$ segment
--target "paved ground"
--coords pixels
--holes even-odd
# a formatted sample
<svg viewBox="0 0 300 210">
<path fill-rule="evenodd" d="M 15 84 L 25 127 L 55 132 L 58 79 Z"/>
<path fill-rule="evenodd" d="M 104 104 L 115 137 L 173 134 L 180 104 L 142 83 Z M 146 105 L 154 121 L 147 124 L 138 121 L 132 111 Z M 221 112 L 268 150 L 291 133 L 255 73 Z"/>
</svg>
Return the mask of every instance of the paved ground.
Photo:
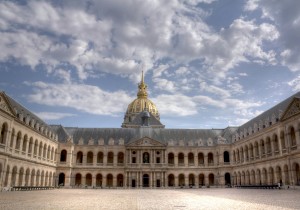
<svg viewBox="0 0 300 210">
<path fill-rule="evenodd" d="M 41 210 L 76 209 L 80 210 L 87 209 L 98 209 L 109 210 L 113 209 L 120 210 L 174 210 L 191 209 L 195 210 L 206 209 L 220 209 L 224 210 L 233 209 L 261 209 L 265 210 L 286 209 L 300 209 L 300 190 L 267 190 L 245 189 L 179 189 L 175 190 L 167 189 L 158 189 L 154 190 L 148 189 L 99 189 L 95 190 L 91 189 L 54 189 L 56 190 L 12 192 L 0 192 L 0 210 L 13 210 L 36 209 Z"/>
</svg>

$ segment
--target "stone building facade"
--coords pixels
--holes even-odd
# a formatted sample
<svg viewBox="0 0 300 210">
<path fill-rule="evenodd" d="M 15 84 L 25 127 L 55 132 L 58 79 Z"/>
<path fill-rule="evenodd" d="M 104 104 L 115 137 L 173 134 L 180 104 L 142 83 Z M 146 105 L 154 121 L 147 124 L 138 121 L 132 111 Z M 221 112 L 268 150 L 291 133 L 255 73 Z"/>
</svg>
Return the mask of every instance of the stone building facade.
<svg viewBox="0 0 300 210">
<path fill-rule="evenodd" d="M 82 128 L 66 127 L 59 125 L 48 125 L 5 93 L 0 91 L 0 187 L 13 186 L 46 186 L 83 187 L 128 187 L 132 188 L 143 187 L 159 188 L 164 187 L 193 187 L 212 186 L 223 187 L 229 185 L 253 185 L 282 183 L 287 186 L 300 186 L 300 92 L 292 96 L 243 125 L 239 127 L 228 127 L 224 129 L 167 129 L 160 121 L 158 110 L 153 102 L 148 99 L 147 86 L 142 78 L 136 99 L 129 105 L 121 128 Z"/>
</svg>

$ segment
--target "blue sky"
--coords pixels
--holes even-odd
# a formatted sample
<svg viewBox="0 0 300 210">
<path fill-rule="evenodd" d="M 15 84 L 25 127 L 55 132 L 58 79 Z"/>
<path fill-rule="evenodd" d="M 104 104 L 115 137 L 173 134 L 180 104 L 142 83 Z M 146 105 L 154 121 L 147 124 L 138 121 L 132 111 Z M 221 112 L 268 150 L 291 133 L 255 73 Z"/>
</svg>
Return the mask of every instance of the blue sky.
<svg viewBox="0 0 300 210">
<path fill-rule="evenodd" d="M 168 128 L 222 128 L 241 125 L 286 98 L 300 90 L 300 0 L 271 0 L 267 1 L 257 0 L 168 0 L 162 1 L 148 0 L 119 0 L 85 1 L 81 0 L 63 1 L 19 1 L 0 1 L 0 88 L 16 100 L 50 124 L 61 124 L 65 126 L 92 127 L 120 127 L 128 104 L 135 99 L 142 69 L 146 72 L 145 80 L 148 85 L 149 98 L 156 104 L 161 116 L 161 121 Z"/>
</svg>

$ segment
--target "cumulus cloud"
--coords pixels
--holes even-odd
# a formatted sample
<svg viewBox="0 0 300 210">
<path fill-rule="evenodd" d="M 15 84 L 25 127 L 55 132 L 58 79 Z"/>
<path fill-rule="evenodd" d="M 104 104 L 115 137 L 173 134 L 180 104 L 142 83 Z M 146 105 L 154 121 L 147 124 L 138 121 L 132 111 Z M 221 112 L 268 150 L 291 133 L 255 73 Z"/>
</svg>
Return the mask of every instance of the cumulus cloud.
<svg viewBox="0 0 300 210">
<path fill-rule="evenodd" d="M 36 82 L 31 85 L 35 88 L 35 92 L 29 95 L 29 101 L 36 103 L 51 106 L 58 106 L 72 108 L 83 112 L 100 115 L 107 115 L 116 116 L 122 113 L 126 110 L 126 106 L 132 99 L 126 92 L 122 91 L 108 92 L 101 89 L 95 86 L 80 84 L 56 84 L 41 82 Z"/>
<path fill-rule="evenodd" d="M 212 30 L 210 26 L 205 23 L 204 19 L 209 13 L 197 5 L 201 3 L 210 4 L 214 0 L 199 0 L 185 1 L 181 0 L 167 1 L 143 1 L 143 5 L 136 0 L 125 3 L 119 0 L 113 1 L 61 1 L 59 5 L 50 1 L 38 1 L 28 0 L 22 4 L 6 1 L 0 3 L 0 23 L 3 27 L 0 43 L 1 50 L 0 61 L 6 61 L 14 57 L 22 64 L 30 66 L 34 69 L 39 63 L 45 65 L 54 72 L 62 63 L 71 65 L 76 71 L 78 78 L 82 80 L 101 72 L 127 77 L 136 82 L 141 69 L 147 70 L 152 69 L 157 78 L 168 65 L 188 64 L 195 60 L 200 60 L 205 70 L 210 73 L 212 78 L 224 78 L 227 71 L 244 62 L 254 59 L 263 63 L 275 63 L 275 53 L 271 50 L 265 50 L 262 44 L 266 41 L 272 41 L 279 36 L 274 25 L 264 23 L 260 25 L 240 18 L 234 21 L 228 28 L 223 28 L 220 32 Z M 177 69 L 177 74 L 184 72 L 184 68 Z M 160 63 L 164 60 L 165 64 Z"/>
<path fill-rule="evenodd" d="M 300 91 L 300 74 L 299 76 L 292 80 L 288 82 L 288 85 L 292 87 L 294 91 Z"/>
<path fill-rule="evenodd" d="M 68 117 L 77 116 L 74 114 L 69 113 L 65 113 L 49 112 L 36 112 L 35 114 L 41 118 L 42 119 L 46 121 L 49 120 L 57 120 Z"/>
<path fill-rule="evenodd" d="M 299 35 L 300 33 L 300 12 L 299 14 L 300 1 L 295 1 L 291 0 L 281 1 L 273 0 L 269 1 L 255 0 L 249 0 L 246 5 L 245 9 L 250 11 L 257 10 L 262 11 L 262 17 L 273 21 L 276 26 L 280 34 L 280 43 L 282 47 L 281 58 L 281 63 L 289 68 L 293 71 L 300 71 L 300 49 L 299 45 L 300 39 Z"/>
</svg>

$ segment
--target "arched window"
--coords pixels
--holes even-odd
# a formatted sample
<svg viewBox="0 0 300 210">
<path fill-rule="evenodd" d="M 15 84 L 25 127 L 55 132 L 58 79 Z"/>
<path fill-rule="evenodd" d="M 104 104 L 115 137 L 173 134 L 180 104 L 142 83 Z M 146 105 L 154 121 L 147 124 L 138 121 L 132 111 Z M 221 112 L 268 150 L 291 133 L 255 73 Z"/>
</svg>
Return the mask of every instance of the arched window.
<svg viewBox="0 0 300 210">
<path fill-rule="evenodd" d="M 67 156 L 67 151 L 66 150 L 62 150 L 60 156 L 60 162 L 66 162 Z"/>
<path fill-rule="evenodd" d="M 87 164 L 89 164 L 89 165 L 93 164 L 93 152 L 89 151 L 87 154 Z"/>
<path fill-rule="evenodd" d="M 83 162 L 83 154 L 80 150 L 78 153 L 77 151 L 76 163 L 78 164 L 82 164 Z"/>
<path fill-rule="evenodd" d="M 168 164 L 170 165 L 174 165 L 174 154 L 172 153 L 168 153 Z"/>
<path fill-rule="evenodd" d="M 92 186 L 92 176 L 89 172 L 87 175 L 86 173 L 86 185 L 88 186 Z"/>
<path fill-rule="evenodd" d="M 293 150 L 296 146 L 296 135 L 294 127 L 291 127 L 290 130 L 290 135 L 291 143 L 291 147 L 293 147 Z"/>
<path fill-rule="evenodd" d="M 19 131 L 17 135 L 17 136 L 16 142 L 15 149 L 19 150 L 20 148 L 22 136 L 21 132 Z"/>
<path fill-rule="evenodd" d="M 194 154 L 193 153 L 189 153 L 188 156 L 188 164 L 190 165 L 194 165 Z"/>
<path fill-rule="evenodd" d="M 109 164 L 113 164 L 114 159 L 114 155 L 113 152 L 109 152 L 107 158 L 107 163 Z"/>
<path fill-rule="evenodd" d="M 97 157 L 97 164 L 103 164 L 103 153 L 102 152 L 98 152 Z"/>
<path fill-rule="evenodd" d="M 178 164 L 180 165 L 184 165 L 184 154 L 183 153 L 179 153 L 178 156 Z"/>
<path fill-rule="evenodd" d="M 7 135 L 8 127 L 6 123 L 3 123 L 1 130 L 0 137 L 0 144 L 5 144 L 6 142 Z"/>
<path fill-rule="evenodd" d="M 209 165 L 213 165 L 214 164 L 214 160 L 213 155 L 212 153 L 208 153 L 208 163 Z"/>
<path fill-rule="evenodd" d="M 118 155 L 118 162 L 117 160 L 118 164 L 123 164 L 124 162 L 124 153 L 123 152 L 119 152 Z"/>
<path fill-rule="evenodd" d="M 204 165 L 204 157 L 203 153 L 198 153 L 198 164 L 200 165 Z"/>
<path fill-rule="evenodd" d="M 229 152 L 228 151 L 224 151 L 223 155 L 224 157 L 224 161 L 225 163 L 229 163 L 230 161 Z"/>
</svg>

